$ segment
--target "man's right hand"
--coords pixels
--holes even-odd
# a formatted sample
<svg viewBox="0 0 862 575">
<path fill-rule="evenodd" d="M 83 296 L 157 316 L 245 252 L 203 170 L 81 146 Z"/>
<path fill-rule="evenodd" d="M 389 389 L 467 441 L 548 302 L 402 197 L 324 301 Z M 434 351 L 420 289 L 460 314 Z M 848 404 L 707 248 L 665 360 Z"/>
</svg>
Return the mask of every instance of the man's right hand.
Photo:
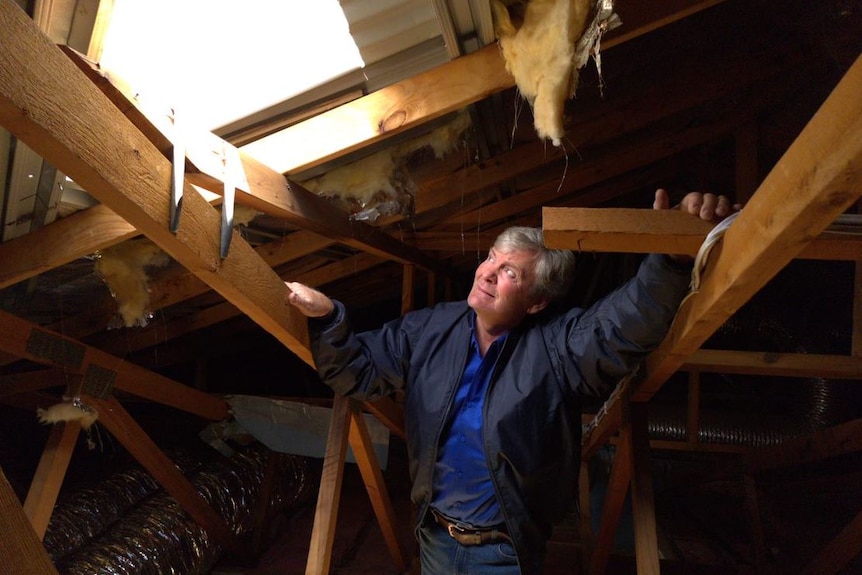
<svg viewBox="0 0 862 575">
<path fill-rule="evenodd" d="M 323 317 L 330 313 L 334 308 L 334 303 L 330 298 L 321 292 L 315 289 L 298 282 L 285 282 L 287 289 L 285 300 L 296 308 L 307 317 Z"/>
</svg>

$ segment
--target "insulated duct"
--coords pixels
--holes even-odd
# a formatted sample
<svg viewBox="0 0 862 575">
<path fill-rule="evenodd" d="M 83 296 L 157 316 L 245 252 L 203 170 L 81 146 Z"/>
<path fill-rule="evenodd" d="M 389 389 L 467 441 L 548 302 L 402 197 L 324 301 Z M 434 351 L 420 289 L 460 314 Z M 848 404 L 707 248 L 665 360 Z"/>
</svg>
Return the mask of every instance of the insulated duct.
<svg viewBox="0 0 862 575">
<path fill-rule="evenodd" d="M 45 547 L 61 575 L 112 575 L 169 574 L 202 575 L 210 571 L 223 551 L 185 512 L 171 496 L 161 490 L 149 475 L 137 466 L 131 466 L 91 486 L 77 490 L 60 501 L 52 516 L 44 540 Z M 257 443 L 227 458 L 214 454 L 202 460 L 187 453 L 169 453 L 171 458 L 234 533 L 241 535 L 250 531 L 250 524 L 270 452 Z M 271 497 L 270 509 L 290 510 L 311 501 L 316 491 L 320 469 L 307 458 L 279 454 L 279 480 Z"/>
<path fill-rule="evenodd" d="M 858 393 L 851 383 L 820 378 L 768 378 L 752 376 L 701 373 L 701 401 L 698 442 L 753 447 L 776 445 L 795 437 L 811 433 L 856 417 L 853 407 L 858 404 Z M 737 317 L 728 321 L 710 341 L 710 347 L 721 349 L 743 349 L 780 353 L 810 353 L 809 345 L 803 343 L 779 322 L 773 319 L 750 319 Z M 683 441 L 687 438 L 687 429 L 685 400 L 666 399 L 651 402 L 649 410 L 649 430 L 652 439 Z"/>
</svg>

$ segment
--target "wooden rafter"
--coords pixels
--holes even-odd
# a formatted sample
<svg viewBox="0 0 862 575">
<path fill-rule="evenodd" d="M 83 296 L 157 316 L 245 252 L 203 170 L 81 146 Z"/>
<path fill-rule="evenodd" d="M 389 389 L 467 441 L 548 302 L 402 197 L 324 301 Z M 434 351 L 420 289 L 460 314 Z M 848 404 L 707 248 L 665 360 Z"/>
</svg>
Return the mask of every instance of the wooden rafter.
<svg viewBox="0 0 862 575">
<path fill-rule="evenodd" d="M 182 138 L 187 154 L 186 179 L 193 184 L 217 194 L 223 193 L 226 161 L 230 161 L 241 167 L 242 177 L 237 180 L 236 202 L 300 227 L 361 250 L 404 263 L 410 263 L 446 274 L 451 273 L 437 261 L 409 246 L 403 244 L 380 230 L 362 222 L 352 221 L 347 213 L 307 190 L 298 183 L 287 181 L 285 177 L 212 133 L 200 131 L 185 131 L 176 134 L 168 110 L 152 110 L 135 107 L 133 97 L 114 85 L 93 66 L 69 49 L 65 49 L 75 63 L 127 116 L 167 158 L 171 148 L 171 138 Z"/>
<path fill-rule="evenodd" d="M 318 166 L 335 158 L 385 140 L 427 122 L 463 108 L 491 95 L 514 86 L 514 78 L 507 72 L 498 46 L 492 45 L 471 54 L 455 59 L 444 65 L 387 87 L 243 146 L 243 150 L 282 173 L 293 174 Z M 725 0 L 676 0 L 657 6 L 650 5 L 650 10 L 629 9 L 630 17 L 625 34 L 610 34 L 601 45 L 606 50 L 720 3 Z M 282 150 L 296 150 L 297 154 L 285 155 Z"/>
<path fill-rule="evenodd" d="M 182 220 L 178 233 L 174 235 L 168 229 L 170 162 L 78 69 L 59 49 L 50 42 L 15 4 L 4 0 L 0 5 L 0 22 L 4 30 L 4 48 L 0 57 L 0 123 L 148 237 L 166 252 L 240 309 L 305 361 L 311 363 L 305 318 L 284 304 L 282 281 L 235 231 L 230 252 L 223 261 L 219 256 L 220 215 L 190 184 L 185 184 Z"/>
<path fill-rule="evenodd" d="M 45 365 L 56 367 L 63 372 L 83 376 L 82 387 L 86 389 L 91 386 L 109 390 L 114 388 L 215 421 L 227 419 L 229 415 L 227 403 L 223 399 L 197 390 L 66 336 L 40 327 L 6 312 L 0 311 L 0 350 Z"/>
<path fill-rule="evenodd" d="M 793 258 L 798 256 L 845 210 L 862 194 L 862 142 L 856 136 L 862 128 L 862 103 L 857 96 L 862 88 L 862 58 L 854 64 L 765 180 L 711 254 L 701 288 L 681 308 L 672 330 L 658 349 L 646 360 L 647 376 L 638 386 L 637 400 L 648 400 L 671 374 L 719 327 Z M 609 403 L 606 417 L 585 440 L 584 457 L 590 457 L 620 426 L 622 413 L 618 399 Z M 550 242 L 551 247 L 574 247 Z"/>
</svg>

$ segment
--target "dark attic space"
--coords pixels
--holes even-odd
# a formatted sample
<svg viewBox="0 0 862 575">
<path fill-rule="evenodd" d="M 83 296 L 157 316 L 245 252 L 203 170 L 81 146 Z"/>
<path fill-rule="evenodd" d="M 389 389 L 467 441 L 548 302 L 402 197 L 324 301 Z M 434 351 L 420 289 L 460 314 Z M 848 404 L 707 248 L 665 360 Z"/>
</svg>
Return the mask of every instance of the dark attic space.
<svg viewBox="0 0 862 575">
<path fill-rule="evenodd" d="M 448 501 L 439 474 L 473 454 L 443 424 L 428 457 L 411 457 L 410 441 L 437 417 L 414 415 L 422 385 L 451 386 L 452 405 L 473 405 L 462 394 L 485 356 L 497 357 L 500 370 L 476 371 L 487 389 L 479 421 L 492 421 L 507 389 L 524 401 L 509 402 L 521 427 L 454 427 L 474 440 L 495 515 L 465 538 L 429 514 L 422 528 L 463 554 L 517 553 L 521 572 L 529 575 L 536 524 L 516 507 L 555 517 L 541 574 L 852 575 L 862 571 L 862 7 L 852 0 L 666 0 L 660 3 L 625 0 L 318 0 L 312 3 L 137 0 L 0 0 L 0 575 L 420 575 L 419 506 L 411 501 L 411 472 L 435 461 L 437 506 L 474 493 L 460 484 Z M 557 332 L 542 331 L 542 361 L 513 360 L 535 325 L 530 313 L 505 329 L 496 352 L 473 282 L 502 253 L 491 245 L 511 225 L 539 228 L 543 246 L 575 254 L 574 282 L 552 303 L 514 289 L 545 318 L 565 317 L 567 343 L 591 320 L 575 312 L 611 298 L 638 321 L 601 323 L 596 361 L 555 354 Z M 365 352 L 341 364 L 327 356 L 345 344 L 318 326 L 343 327 L 332 297 L 356 332 L 376 330 L 404 318 L 385 377 L 409 385 L 374 401 L 334 393 L 332 372 L 357 366 L 352 383 L 366 375 Z M 468 300 L 473 308 L 463 342 L 476 343 L 474 362 L 451 359 L 460 323 L 441 334 L 439 311 L 419 317 L 425 307 Z M 649 295 L 624 302 L 617 288 L 637 276 L 656 252 L 673 269 Z M 706 191 L 742 208 L 725 218 L 653 206 L 663 188 L 670 208 Z M 324 315 L 315 320 L 288 293 L 303 294 L 302 285 L 322 291 Z M 590 386 L 604 369 L 619 375 L 595 398 L 567 394 L 567 386 Z M 631 352 L 654 318 L 667 313 L 667 327 L 643 354 Z M 483 292 L 492 300 L 505 299 L 507 265 Z M 553 397 L 560 387 L 562 401 L 530 412 L 532 396 Z M 680 277 L 680 292 L 665 311 L 661 293 Z M 561 454 L 564 461 L 538 461 L 541 454 Z"/>
</svg>

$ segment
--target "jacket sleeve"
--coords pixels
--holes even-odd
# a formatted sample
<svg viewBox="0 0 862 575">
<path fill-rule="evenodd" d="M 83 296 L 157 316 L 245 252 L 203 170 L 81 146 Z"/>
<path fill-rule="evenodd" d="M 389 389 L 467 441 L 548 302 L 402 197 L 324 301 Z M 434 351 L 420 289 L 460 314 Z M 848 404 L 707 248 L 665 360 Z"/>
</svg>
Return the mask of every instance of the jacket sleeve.
<svg viewBox="0 0 862 575">
<path fill-rule="evenodd" d="M 323 382 L 333 389 L 335 393 L 363 400 L 373 399 L 388 395 L 398 389 L 403 388 L 409 365 L 412 338 L 418 334 L 423 321 L 421 312 L 415 312 L 387 323 L 379 329 L 356 334 L 350 325 L 344 305 L 335 300 L 335 309 L 327 317 L 309 320 L 310 343 L 317 370 Z"/>
<path fill-rule="evenodd" d="M 661 342 L 668 331 L 679 305 L 689 290 L 691 266 L 679 266 L 663 255 L 651 254 L 643 260 L 636 276 L 599 301 L 582 313 L 572 313 L 565 317 L 561 335 L 566 342 L 559 342 L 558 349 L 566 349 L 566 357 L 560 361 L 566 371 L 564 376 L 581 396 L 603 399 L 609 394 L 621 379 L 633 371 L 647 355 Z"/>
</svg>

